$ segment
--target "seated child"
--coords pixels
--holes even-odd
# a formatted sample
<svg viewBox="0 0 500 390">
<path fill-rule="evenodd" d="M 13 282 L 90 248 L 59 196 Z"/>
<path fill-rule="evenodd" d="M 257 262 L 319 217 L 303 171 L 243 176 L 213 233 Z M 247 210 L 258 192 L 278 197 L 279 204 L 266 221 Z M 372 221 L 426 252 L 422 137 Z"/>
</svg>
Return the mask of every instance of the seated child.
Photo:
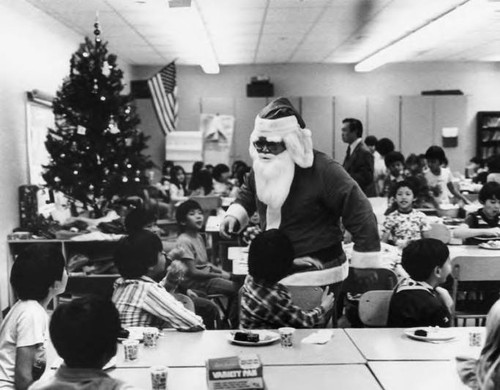
<svg viewBox="0 0 500 390">
<path fill-rule="evenodd" d="M 396 183 L 404 179 L 404 157 L 401 153 L 396 151 L 392 151 L 387 154 L 384 159 L 387 168 L 389 173 L 386 177 L 384 181 L 383 190 L 381 196 L 389 198 L 389 204 L 392 204 L 391 199 L 394 195 L 394 191 Z"/>
<path fill-rule="evenodd" d="M 35 383 L 29 390 L 72 389 L 104 389 L 125 390 L 134 388 L 118 380 L 111 377 L 101 369 L 116 355 L 118 338 L 121 327 L 118 312 L 111 301 L 97 296 L 86 296 L 58 306 L 52 316 L 50 323 L 50 336 L 57 353 L 65 361 L 54 374 Z"/>
<path fill-rule="evenodd" d="M 19 299 L 12 307 L 2 323 L 0 330 L 0 389 L 27 389 L 34 381 L 38 380 L 45 370 L 46 364 L 45 346 L 48 339 L 48 316 L 46 312 L 47 306 L 52 299 L 65 290 L 68 277 L 65 266 L 65 260 L 59 246 L 50 244 L 29 244 L 16 258 L 13 264 L 10 277 L 11 285 Z"/>
<path fill-rule="evenodd" d="M 228 166 L 224 164 L 217 164 L 213 171 L 213 195 L 228 196 L 231 190 L 232 186 L 229 180 L 230 176 L 230 170 Z"/>
<path fill-rule="evenodd" d="M 500 389 L 500 301 L 498 301 L 491 307 L 486 320 L 486 336 L 484 346 L 481 351 L 480 357 L 477 360 L 469 357 L 457 356 L 457 369 L 462 382 L 472 389 L 491 390 Z"/>
<path fill-rule="evenodd" d="M 203 321 L 199 316 L 188 310 L 170 294 L 165 289 L 159 282 L 166 274 L 167 259 L 162 247 L 162 243 L 158 236 L 152 232 L 143 230 L 121 239 L 114 255 L 114 260 L 121 276 L 114 284 L 114 290 L 112 300 L 119 312 L 122 326 L 154 326 L 159 328 L 168 327 L 185 330 L 200 330 L 204 329 Z"/>
<path fill-rule="evenodd" d="M 453 303 L 450 294 L 439 285 L 445 282 L 451 271 L 451 262 L 448 247 L 439 240 L 427 238 L 410 242 L 403 250 L 402 257 L 402 265 L 410 277 L 402 280 L 395 288 L 390 302 L 388 322 L 388 327 L 407 327 L 432 326 L 449 327 L 451 323 L 451 310 Z"/>
<path fill-rule="evenodd" d="M 204 217 L 201 207 L 198 203 L 192 200 L 189 200 L 179 205 L 176 211 L 176 218 L 179 228 L 182 233 L 178 236 L 177 243 L 177 247 L 181 248 L 184 252 L 183 260 L 187 267 L 187 270 L 184 281 L 180 286 L 205 294 L 222 294 L 228 297 L 229 313 L 229 318 L 234 327 L 238 322 L 238 304 L 237 299 L 238 291 L 238 287 L 235 282 L 231 281 L 231 274 L 217 267 L 209 262 L 206 248 L 204 240 L 200 233 L 203 227 Z"/>
<path fill-rule="evenodd" d="M 453 237 L 465 239 L 465 245 L 474 245 L 484 241 L 473 238 L 479 236 L 485 236 L 496 237 L 500 236 L 500 183 L 494 182 L 487 182 L 481 189 L 478 196 L 479 200 L 483 207 L 476 211 L 471 213 L 466 217 L 465 224 L 460 226 L 453 231 Z"/>
<path fill-rule="evenodd" d="M 395 200 L 397 209 L 385 217 L 382 229 L 382 242 L 388 243 L 402 247 L 406 246 L 409 241 L 422 238 L 422 232 L 431 228 L 428 224 L 426 215 L 419 211 L 413 210 L 414 191 L 413 187 L 409 182 L 404 180 L 396 183 L 395 188 Z"/>
<path fill-rule="evenodd" d="M 291 273 L 294 256 L 294 252 L 291 242 L 285 234 L 276 229 L 270 229 L 256 236 L 250 246 L 248 260 L 249 274 L 246 278 L 241 294 L 240 327 L 244 329 L 267 328 L 276 328 L 288 326 L 299 328 L 309 328 L 324 324 L 326 314 L 332 310 L 334 301 L 333 294 L 326 288 L 319 306 L 311 310 L 303 310 L 297 306 L 293 305 L 290 293 L 286 286 L 282 285 L 279 281 Z"/>
</svg>

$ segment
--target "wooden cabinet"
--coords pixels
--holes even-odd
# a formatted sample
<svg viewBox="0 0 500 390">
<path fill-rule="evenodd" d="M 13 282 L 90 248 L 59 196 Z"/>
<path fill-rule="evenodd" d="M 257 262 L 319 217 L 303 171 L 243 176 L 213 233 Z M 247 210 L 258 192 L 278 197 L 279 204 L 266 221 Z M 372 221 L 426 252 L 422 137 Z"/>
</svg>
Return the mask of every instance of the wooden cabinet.
<svg viewBox="0 0 500 390">
<path fill-rule="evenodd" d="M 485 112 L 477 112 L 477 145 L 476 156 L 484 159 L 500 153 L 500 111 L 489 111 Z"/>
</svg>

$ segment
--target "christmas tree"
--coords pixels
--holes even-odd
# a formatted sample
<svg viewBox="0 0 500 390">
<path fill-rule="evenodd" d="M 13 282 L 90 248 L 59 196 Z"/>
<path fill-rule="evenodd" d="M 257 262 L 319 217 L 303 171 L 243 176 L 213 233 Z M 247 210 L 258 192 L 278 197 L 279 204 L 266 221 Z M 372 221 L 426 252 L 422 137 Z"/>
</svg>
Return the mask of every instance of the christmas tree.
<svg viewBox="0 0 500 390">
<path fill-rule="evenodd" d="M 93 209 L 95 216 L 101 216 L 113 197 L 133 193 L 136 188 L 147 183 L 145 170 L 153 165 L 149 157 L 142 154 L 148 138 L 137 127 L 139 119 L 132 104 L 132 98 L 120 94 L 124 87 L 123 73 L 117 66 L 117 57 L 113 54 L 108 54 L 107 43 L 101 42 L 99 25 L 98 21 L 94 25 L 94 42 L 87 37 L 77 52 L 72 55 L 70 63 L 70 76 L 66 78 L 53 103 L 53 110 L 55 118 L 55 129 L 50 129 L 45 144 L 52 160 L 45 167 L 43 176 L 49 188 L 61 192 L 67 196 L 73 204 L 78 203 L 86 209 Z"/>
</svg>

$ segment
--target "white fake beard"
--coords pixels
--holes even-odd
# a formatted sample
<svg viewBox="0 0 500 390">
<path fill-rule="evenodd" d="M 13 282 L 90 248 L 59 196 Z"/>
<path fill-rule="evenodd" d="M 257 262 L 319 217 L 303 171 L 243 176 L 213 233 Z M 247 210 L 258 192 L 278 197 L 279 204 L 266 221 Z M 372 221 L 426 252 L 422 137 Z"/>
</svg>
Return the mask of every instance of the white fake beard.
<svg viewBox="0 0 500 390">
<path fill-rule="evenodd" d="M 269 159 L 260 158 L 256 152 L 254 156 L 253 168 L 255 175 L 257 198 L 271 208 L 278 209 L 282 207 L 289 193 L 293 179 L 295 170 L 295 165 L 288 150 L 286 150 L 278 155 L 270 155 Z"/>
</svg>

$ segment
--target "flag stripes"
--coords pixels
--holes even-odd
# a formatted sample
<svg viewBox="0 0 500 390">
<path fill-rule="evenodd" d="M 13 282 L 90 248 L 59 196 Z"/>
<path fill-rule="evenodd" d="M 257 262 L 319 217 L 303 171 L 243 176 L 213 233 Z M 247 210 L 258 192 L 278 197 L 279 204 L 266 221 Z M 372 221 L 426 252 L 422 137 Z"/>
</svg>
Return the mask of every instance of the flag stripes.
<svg viewBox="0 0 500 390">
<path fill-rule="evenodd" d="M 175 63 L 171 62 L 150 79 L 149 78 L 148 83 L 155 111 L 161 127 L 165 134 L 175 130 L 176 126 L 178 111 L 176 76 L 176 70 Z"/>
</svg>

